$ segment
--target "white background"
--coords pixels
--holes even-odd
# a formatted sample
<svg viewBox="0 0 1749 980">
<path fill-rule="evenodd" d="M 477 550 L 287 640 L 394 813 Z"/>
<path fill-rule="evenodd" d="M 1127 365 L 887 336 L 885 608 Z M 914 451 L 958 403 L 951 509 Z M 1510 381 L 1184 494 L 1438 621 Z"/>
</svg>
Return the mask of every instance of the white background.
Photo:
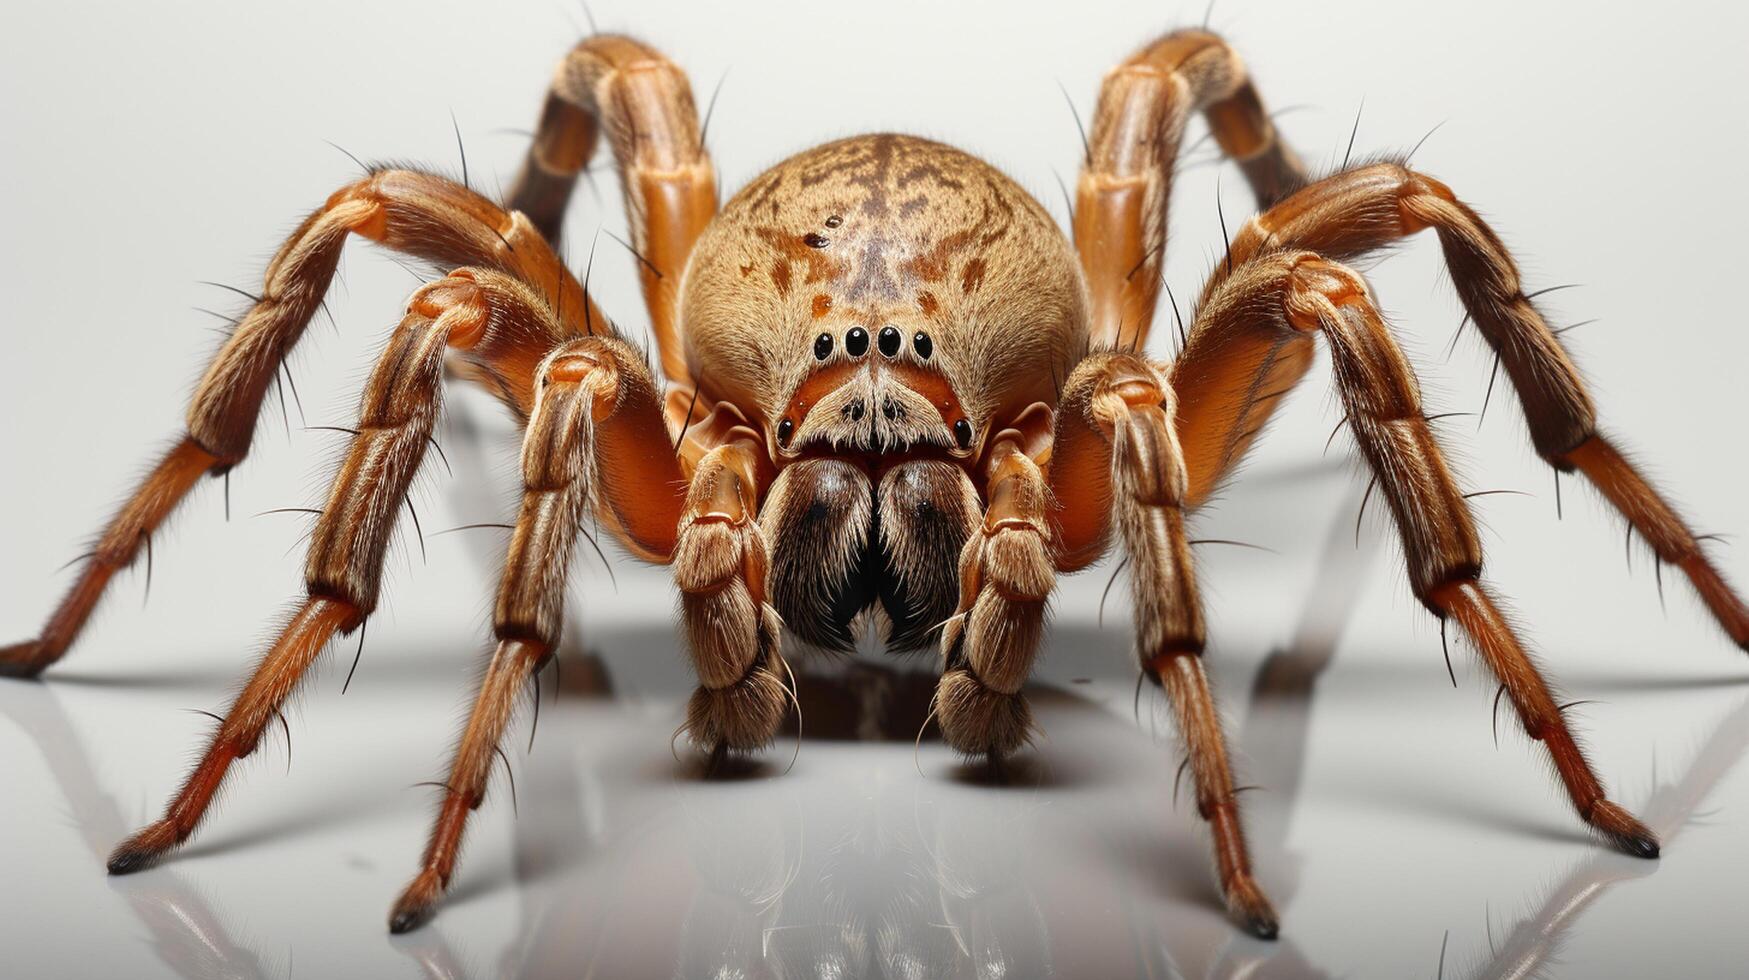
<svg viewBox="0 0 1749 980">
<path fill-rule="evenodd" d="M 583 968 L 529 923 L 540 908 L 583 908 L 558 928 L 626 975 L 691 975 L 710 956 L 708 908 L 681 930 L 600 928 L 604 907 L 705 908 L 658 870 L 690 848 L 748 848 L 739 804 L 805 814 L 816 839 L 845 791 L 879 813 L 920 793 L 951 818 L 1005 813 L 993 800 L 1086 818 L 1033 824 L 983 842 L 1011 850 L 1056 956 L 1014 960 L 1012 976 L 1068 969 L 1099 882 L 1134 900 L 1125 914 L 1162 932 L 1152 953 L 1102 963 L 1165 962 L 1194 977 L 1261 960 L 1268 975 L 1431 976 L 1448 930 L 1447 976 L 1489 970 L 1490 950 L 1573 869 L 1587 882 L 1629 875 L 1567 921 L 1551 975 L 1722 976 L 1749 951 L 1740 923 L 1749 856 L 1749 770 L 1706 769 L 1711 792 L 1656 867 L 1607 856 L 1580 831 L 1533 745 L 1488 735 L 1491 685 L 1464 654 L 1456 693 L 1446 683 L 1436 627 L 1403 587 L 1394 543 L 1382 548 L 1315 705 L 1294 794 L 1267 784 L 1284 760 L 1244 758 L 1262 874 L 1285 914 L 1283 943 L 1239 939 L 1211 904 L 1206 855 L 1188 808 L 1169 809 L 1176 748 L 1133 730 L 1120 587 L 1095 632 L 1100 572 L 1066 584 L 1044 674 L 1069 694 L 1046 702 L 1044 760 L 1081 775 L 1014 796 L 952 782 L 947 754 L 926 744 L 916 774 L 909 743 L 806 745 L 790 776 L 720 787 L 678 777 L 664 747 L 686 687 L 666 576 L 619 559 L 616 593 L 593 559 L 577 566 L 578 634 L 646 696 L 552 707 L 532 758 L 515 742 L 522 816 L 496 797 L 479 813 L 454 897 L 430 930 L 392 943 L 382 920 L 428 829 L 427 799 L 406 785 L 437 776 L 483 650 L 494 540 L 456 534 L 392 552 L 388 593 L 349 696 L 338 697 L 351 647 L 332 653 L 293 715 L 294 765 L 276 739 L 230 784 L 225 803 L 181 856 L 149 875 L 112 884 L 99 861 L 114 840 L 158 811 L 209 722 L 184 708 L 218 709 L 301 581 L 300 517 L 250 515 L 318 500 L 338 443 L 272 407 L 233 486 L 229 524 L 216 480 L 197 490 L 157 553 L 149 607 L 139 571 L 119 576 L 99 619 L 42 685 L 0 684 L 0 757 L 9 793 L 0 814 L 0 939 L 11 975 L 156 975 L 222 968 L 242 975 L 373 976 Z M 510 181 L 554 63 L 583 30 L 582 9 L 560 2 L 215 3 L 11 3 L 0 40 L 0 640 L 32 636 L 72 575 L 58 572 L 180 424 L 187 392 L 215 340 L 197 306 L 237 312 L 236 297 L 198 280 L 252 287 L 281 236 L 355 170 L 336 149 L 457 169 L 453 112 L 477 187 Z M 1356 154 L 1408 147 L 1442 121 L 1415 160 L 1487 215 L 1519 257 L 1530 286 L 1582 283 L 1543 302 L 1560 323 L 1601 318 L 1567 335 L 1611 431 L 1670 489 L 1700 530 L 1745 535 L 1742 262 L 1748 14 L 1737 4 L 1298 3 L 1221 0 L 1211 18 L 1248 60 L 1284 132 L 1315 167 L 1339 161 L 1362 100 Z M 1102 71 L 1156 32 L 1201 20 L 1202 9 L 1154 4 L 693 4 L 596 1 L 596 20 L 650 40 L 691 73 L 701 105 L 724 74 L 709 141 L 728 189 L 801 147 L 853 132 L 896 128 L 954 142 L 1002 166 L 1062 216 L 1053 170 L 1071 184 L 1081 148 L 1059 82 L 1088 117 Z M 1636 810 L 1684 768 L 1744 698 L 1749 669 L 1672 571 L 1663 612 L 1643 548 L 1625 568 L 1620 521 L 1568 479 L 1564 522 L 1503 381 L 1483 423 L 1454 418 L 1442 430 L 1470 488 L 1529 491 L 1477 498 L 1496 585 L 1572 698 L 1593 759 L 1616 798 Z M 1318 457 L 1337 414 L 1317 369 L 1202 532 L 1279 550 L 1205 555 L 1215 678 L 1237 730 L 1254 670 L 1333 576 L 1326 528 L 1352 525 L 1359 480 Z M 316 322 L 293 362 L 309 425 L 348 425 L 358 384 L 415 280 L 367 247 L 352 246 L 331 303 L 340 331 Z M 1477 411 L 1490 362 L 1473 333 L 1443 356 L 1461 314 L 1428 239 L 1378 266 L 1373 279 L 1425 379 L 1430 411 Z M 1166 268 L 1179 296 L 1191 294 L 1220 248 L 1216 183 L 1230 228 L 1250 209 L 1235 168 L 1201 165 L 1179 179 Z M 500 437 L 456 481 L 428 468 L 419 499 L 426 530 L 505 518 L 512 442 Z M 619 320 L 642 323 L 631 259 L 611 246 L 597 264 L 594 291 Z M 575 197 L 572 258 L 598 225 L 624 231 L 611 174 Z M 580 808 L 541 815 L 542 761 L 581 772 Z M 564 874 L 530 872 L 529 826 L 550 832 Z M 1733 581 L 1749 584 L 1742 538 L 1716 549 Z M 1142 850 L 1080 847 L 1104 827 Z"/>
</svg>

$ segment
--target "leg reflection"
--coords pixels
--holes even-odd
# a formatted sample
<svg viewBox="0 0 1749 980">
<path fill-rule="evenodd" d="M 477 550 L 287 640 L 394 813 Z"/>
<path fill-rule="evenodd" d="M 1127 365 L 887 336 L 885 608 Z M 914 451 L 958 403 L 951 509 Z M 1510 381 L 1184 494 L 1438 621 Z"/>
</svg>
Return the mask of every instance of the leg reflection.
<svg viewBox="0 0 1749 980">
<path fill-rule="evenodd" d="M 1612 885 L 1652 873 L 1657 866 L 1600 850 L 1574 868 L 1550 890 L 1534 911 L 1517 924 L 1474 976 L 1478 978 L 1523 978 L 1542 976 L 1575 921 Z M 1641 812 L 1645 823 L 1667 844 L 1690 822 L 1699 804 L 1749 749 L 1749 698 L 1745 700 L 1720 721 L 1685 772 L 1677 780 L 1657 785 Z"/>
<path fill-rule="evenodd" d="M 150 936 L 153 952 L 170 969 L 188 978 L 232 977 L 247 980 L 269 976 L 258 953 L 235 938 L 211 906 L 187 880 L 171 868 L 160 868 L 134 879 L 111 880 L 111 889 L 123 898 Z M 99 787 L 89 758 L 55 692 L 47 685 L 40 685 L 0 700 L 0 712 L 21 728 L 37 746 L 67 801 L 76 828 L 95 859 L 104 859 L 109 847 L 128 829 L 116 801 Z"/>
</svg>

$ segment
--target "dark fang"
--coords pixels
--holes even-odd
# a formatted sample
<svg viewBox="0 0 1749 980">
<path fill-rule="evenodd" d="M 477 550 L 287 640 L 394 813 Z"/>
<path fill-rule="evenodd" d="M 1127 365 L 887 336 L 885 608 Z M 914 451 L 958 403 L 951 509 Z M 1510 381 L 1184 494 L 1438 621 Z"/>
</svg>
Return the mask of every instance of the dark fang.
<svg viewBox="0 0 1749 980">
<path fill-rule="evenodd" d="M 793 435 L 794 429 L 794 424 L 791 419 L 785 418 L 781 420 L 777 430 L 777 437 L 780 448 L 787 448 Z"/>
<path fill-rule="evenodd" d="M 806 245 L 815 249 L 824 249 L 830 244 L 829 239 L 817 233 L 810 232 L 804 236 L 803 240 Z"/>
<path fill-rule="evenodd" d="M 860 357 L 866 353 L 869 347 L 870 340 L 868 332 L 863 327 L 855 327 L 848 332 L 845 339 L 845 349 L 852 357 Z"/>
<path fill-rule="evenodd" d="M 816 359 L 823 361 L 829 357 L 833 348 L 833 336 L 828 333 L 821 333 L 814 342 L 813 352 Z"/>
<path fill-rule="evenodd" d="M 920 359 L 928 360 L 932 355 L 933 349 L 932 341 L 927 333 L 920 331 L 914 335 L 913 342 L 914 351 Z"/>
<path fill-rule="evenodd" d="M 974 431 L 968 420 L 961 418 L 955 422 L 953 428 L 956 441 L 958 445 L 962 450 L 970 448 Z"/>
<path fill-rule="evenodd" d="M 882 328 L 877 339 L 878 347 L 882 355 L 891 358 L 898 354 L 903 342 L 901 333 L 895 326 L 889 325 Z"/>
</svg>

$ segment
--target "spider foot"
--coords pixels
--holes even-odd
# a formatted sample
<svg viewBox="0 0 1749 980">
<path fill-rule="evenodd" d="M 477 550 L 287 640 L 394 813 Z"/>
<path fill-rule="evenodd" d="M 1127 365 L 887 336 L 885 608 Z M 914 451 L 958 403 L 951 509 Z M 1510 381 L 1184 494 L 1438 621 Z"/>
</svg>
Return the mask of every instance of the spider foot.
<svg viewBox="0 0 1749 980">
<path fill-rule="evenodd" d="M 107 872 L 112 875 L 124 875 L 147 869 L 155 864 L 171 849 L 179 843 L 177 829 L 172 821 L 164 819 L 147 826 L 122 842 L 114 849 L 107 863 Z"/>
<path fill-rule="evenodd" d="M 966 668 L 957 668 L 944 673 L 936 694 L 935 707 L 944 739 L 951 747 L 968 756 L 985 756 L 991 759 L 1000 759 L 1025 747 L 1030 740 L 1031 726 L 1030 710 L 1023 694 L 999 692 L 988 687 Z"/>
<path fill-rule="evenodd" d="M 0 648 L 0 677 L 9 677 L 29 679 L 37 677 L 53 658 L 46 656 L 42 642 L 38 640 L 31 640 Z"/>
<path fill-rule="evenodd" d="M 1609 800 L 1604 800 L 1594 805 L 1586 821 L 1606 837 L 1619 850 L 1632 856 L 1648 859 L 1657 859 L 1660 855 L 1660 844 L 1653 832 L 1619 805 Z"/>
<path fill-rule="evenodd" d="M 1261 939 L 1270 940 L 1277 938 L 1279 931 L 1279 922 L 1276 912 L 1256 881 L 1250 875 L 1241 875 L 1231 880 L 1226 887 L 1226 899 L 1229 915 L 1251 934 Z"/>
<path fill-rule="evenodd" d="M 763 748 L 773 741 L 789 705 L 791 693 L 780 677 L 760 661 L 736 682 L 724 688 L 698 687 L 688 702 L 685 726 L 688 737 L 697 745 L 711 747 L 713 751 L 753 752 Z"/>
<path fill-rule="evenodd" d="M 423 927 L 433 916 L 445 885 L 436 869 L 427 868 L 419 873 L 400 895 L 392 909 L 389 918 L 389 929 L 392 934 L 403 934 Z"/>
</svg>

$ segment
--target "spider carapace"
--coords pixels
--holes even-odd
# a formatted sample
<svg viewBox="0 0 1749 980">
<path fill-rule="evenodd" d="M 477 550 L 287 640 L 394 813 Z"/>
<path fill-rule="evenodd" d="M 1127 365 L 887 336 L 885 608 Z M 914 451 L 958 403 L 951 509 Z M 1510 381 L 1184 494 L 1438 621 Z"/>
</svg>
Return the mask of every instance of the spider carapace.
<svg viewBox="0 0 1749 980">
<path fill-rule="evenodd" d="M 444 177 L 380 168 L 332 195 L 286 242 L 193 396 L 186 431 L 113 520 L 38 638 L 0 650 L 5 672 L 34 675 L 66 652 L 114 573 L 150 547 L 152 533 L 202 475 L 223 475 L 245 458 L 264 397 L 326 292 L 344 242 L 355 234 L 438 265 L 449 274 L 416 291 L 366 387 L 353 437 L 310 538 L 306 597 L 235 701 L 163 816 L 116 847 L 111 872 L 144 868 L 192 834 L 233 762 L 252 753 L 301 676 L 334 636 L 358 630 L 376 607 L 384 552 L 410 483 L 429 452 L 446 374 L 486 386 L 524 423 L 523 492 L 493 615 L 497 646 L 459 744 L 420 870 L 390 911 L 395 932 L 426 921 L 451 879 L 467 814 L 480 803 L 518 695 L 556 647 L 572 547 L 596 520 L 632 554 L 673 567 L 698 685 L 686 712 L 689 735 L 709 751 L 756 750 L 773 740 L 797 684 L 780 652 L 784 630 L 813 647 L 842 648 L 873 628 L 894 648 L 940 647 L 942 672 L 933 709 L 946 742 L 964 753 L 999 757 L 1022 748 L 1031 726 L 1022 690 L 1039 646 L 1055 577 L 1117 552 L 1128 567 L 1139 665 L 1171 701 L 1229 911 L 1253 933 L 1274 936 L 1278 920 L 1250 867 L 1218 714 L 1202 666 L 1204 626 L 1185 521 L 1227 477 L 1324 338 L 1347 426 L 1400 533 L 1415 597 L 1469 638 L 1528 734 L 1545 748 L 1579 817 L 1627 853 L 1656 857 L 1657 839 L 1603 791 L 1543 678 L 1480 580 L 1483 554 L 1467 502 L 1441 456 L 1414 375 L 1352 260 L 1425 229 L 1434 231 L 1473 327 L 1495 351 L 1522 404 L 1537 452 L 1560 472 L 1586 476 L 1667 564 L 1682 570 L 1734 642 L 1749 645 L 1749 615 L 1682 520 L 1597 431 L 1590 397 L 1497 236 L 1447 186 L 1396 161 L 1356 166 L 1313 181 L 1273 127 L 1238 56 L 1214 34 L 1181 30 L 1146 45 L 1105 77 L 1075 196 L 1072 244 L 1033 198 L 992 166 L 940 143 L 889 134 L 847 139 L 801 153 L 758 177 L 722 206 L 686 76 L 654 50 L 625 36 L 584 40 L 558 70 L 523 170 L 502 205 Z M 1187 122 L 1197 112 L 1248 181 L 1261 209 L 1233 233 L 1170 363 L 1143 353 L 1160 291 L 1172 174 Z M 605 134 L 619 172 L 662 377 L 600 312 L 555 249 L 571 192 Z"/>
</svg>

